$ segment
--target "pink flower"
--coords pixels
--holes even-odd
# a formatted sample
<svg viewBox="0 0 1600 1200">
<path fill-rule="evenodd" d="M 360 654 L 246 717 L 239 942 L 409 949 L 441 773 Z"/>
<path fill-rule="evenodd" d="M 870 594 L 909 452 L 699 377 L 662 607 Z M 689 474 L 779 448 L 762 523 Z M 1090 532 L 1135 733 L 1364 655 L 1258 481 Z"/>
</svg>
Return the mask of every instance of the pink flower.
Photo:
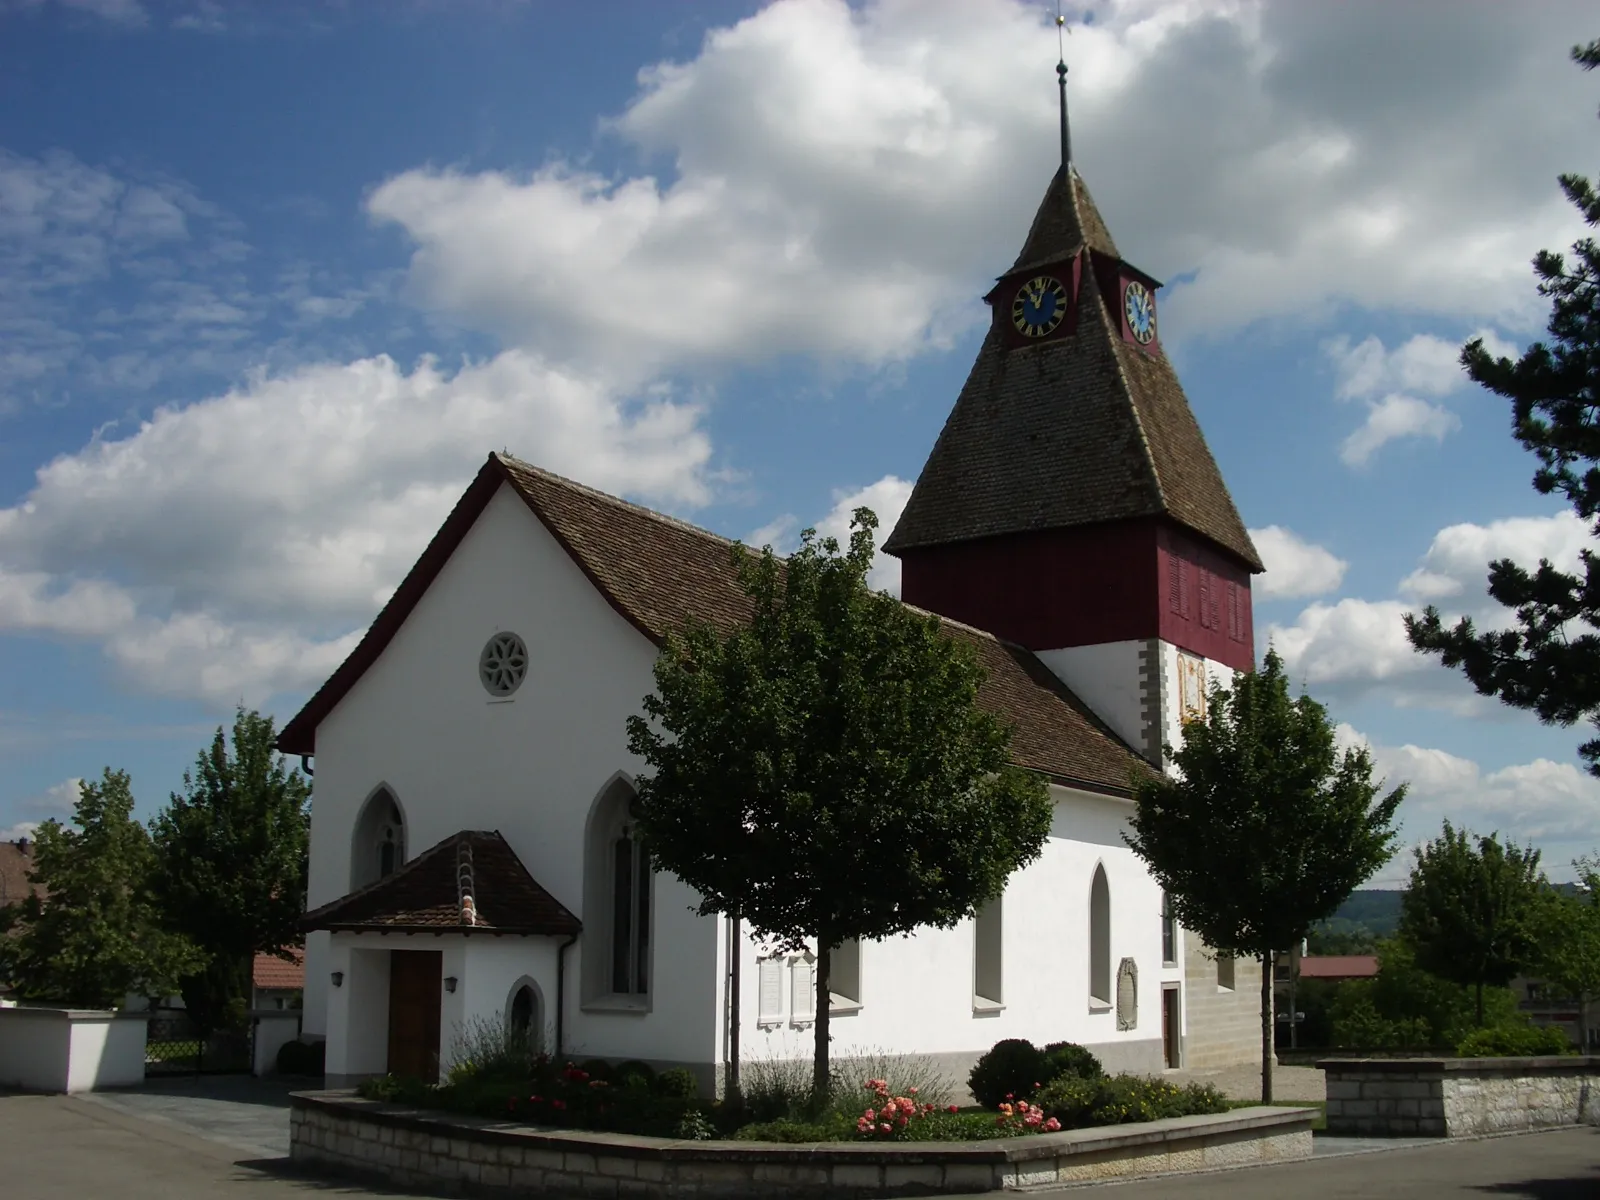
<svg viewBox="0 0 1600 1200">
<path fill-rule="evenodd" d="M 1044 1129 L 1050 1132 L 1059 1131 L 1061 1127 L 1059 1120 L 1051 1116 L 1044 1124 Z"/>
<path fill-rule="evenodd" d="M 891 1126 L 887 1123 L 881 1123 L 879 1126 L 879 1130 L 884 1133 L 888 1133 L 892 1132 Z"/>
<path fill-rule="evenodd" d="M 908 1089 L 908 1095 L 914 1096 L 917 1094 L 918 1090 L 915 1086 Z"/>
<path fill-rule="evenodd" d="M 954 1104 L 947 1105 L 947 1111 L 950 1113 L 959 1113 L 959 1107 Z"/>
<path fill-rule="evenodd" d="M 864 1119 L 871 1121 L 876 1118 L 876 1111 L 872 1108 L 867 1108 L 863 1115 Z"/>
</svg>

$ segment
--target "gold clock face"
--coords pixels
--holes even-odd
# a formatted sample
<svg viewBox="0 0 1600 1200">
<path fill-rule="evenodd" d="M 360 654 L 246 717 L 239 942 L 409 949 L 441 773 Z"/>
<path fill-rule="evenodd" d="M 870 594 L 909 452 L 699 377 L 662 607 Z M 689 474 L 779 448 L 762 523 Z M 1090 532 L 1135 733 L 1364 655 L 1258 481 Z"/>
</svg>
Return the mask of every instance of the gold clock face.
<svg viewBox="0 0 1600 1200">
<path fill-rule="evenodd" d="M 1030 338 L 1043 337 L 1056 330 L 1064 319 L 1067 309 L 1067 290 L 1057 278 L 1040 275 L 1024 283 L 1017 293 L 1012 306 L 1012 321 L 1018 332 Z"/>
</svg>

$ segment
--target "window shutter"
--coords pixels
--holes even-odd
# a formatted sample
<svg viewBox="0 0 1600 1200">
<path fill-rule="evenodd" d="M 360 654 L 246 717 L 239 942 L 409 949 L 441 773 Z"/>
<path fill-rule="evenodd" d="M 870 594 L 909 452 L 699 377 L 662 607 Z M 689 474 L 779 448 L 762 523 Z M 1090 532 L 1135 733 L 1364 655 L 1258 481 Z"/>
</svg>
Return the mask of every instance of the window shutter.
<svg viewBox="0 0 1600 1200">
<path fill-rule="evenodd" d="M 1200 567 L 1197 571 L 1198 577 L 1199 622 L 1203 628 L 1214 628 L 1213 588 L 1214 584 L 1212 573 Z"/>
<path fill-rule="evenodd" d="M 790 964 L 791 990 L 791 1008 L 792 1020 L 797 1023 L 812 1022 L 815 1017 L 815 976 L 814 963 L 802 955 L 793 959 Z"/>
<path fill-rule="evenodd" d="M 779 1024 L 783 1018 L 783 965 L 781 960 L 774 958 L 760 960 L 758 967 L 759 985 L 758 1024 Z"/>
<path fill-rule="evenodd" d="M 1169 555 L 1167 560 L 1169 601 L 1169 609 L 1172 613 L 1181 615 L 1182 609 L 1181 560 L 1175 556 Z"/>
</svg>

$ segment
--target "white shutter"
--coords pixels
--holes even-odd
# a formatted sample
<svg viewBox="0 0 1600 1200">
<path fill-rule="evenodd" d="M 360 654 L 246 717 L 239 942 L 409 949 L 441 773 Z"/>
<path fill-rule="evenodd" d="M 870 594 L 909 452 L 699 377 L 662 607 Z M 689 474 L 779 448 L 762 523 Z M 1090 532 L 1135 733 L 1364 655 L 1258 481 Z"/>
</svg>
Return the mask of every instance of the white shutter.
<svg viewBox="0 0 1600 1200">
<path fill-rule="evenodd" d="M 758 1025 L 780 1024 L 783 1019 L 783 960 L 773 958 L 759 960 L 758 969 L 759 984 Z"/>
<path fill-rule="evenodd" d="M 791 986 L 791 1006 L 792 1020 L 796 1023 L 809 1023 L 815 1019 L 815 973 L 814 962 L 805 955 L 791 960 L 790 968 Z"/>
</svg>

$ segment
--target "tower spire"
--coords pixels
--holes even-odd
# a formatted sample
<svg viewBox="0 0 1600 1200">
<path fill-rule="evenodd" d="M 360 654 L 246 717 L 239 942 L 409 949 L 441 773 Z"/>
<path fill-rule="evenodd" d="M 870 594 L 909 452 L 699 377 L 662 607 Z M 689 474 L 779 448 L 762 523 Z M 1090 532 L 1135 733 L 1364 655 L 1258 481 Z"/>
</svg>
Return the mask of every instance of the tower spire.
<svg viewBox="0 0 1600 1200">
<path fill-rule="evenodd" d="M 1060 113 L 1061 165 L 1064 172 L 1071 167 L 1071 146 L 1066 93 L 1066 82 L 1068 70 L 1064 60 L 1064 33 L 1066 20 L 1060 9 L 1059 0 L 1056 18 L 1058 33 L 1058 45 L 1059 57 L 1056 71 L 1058 78 Z"/>
</svg>

